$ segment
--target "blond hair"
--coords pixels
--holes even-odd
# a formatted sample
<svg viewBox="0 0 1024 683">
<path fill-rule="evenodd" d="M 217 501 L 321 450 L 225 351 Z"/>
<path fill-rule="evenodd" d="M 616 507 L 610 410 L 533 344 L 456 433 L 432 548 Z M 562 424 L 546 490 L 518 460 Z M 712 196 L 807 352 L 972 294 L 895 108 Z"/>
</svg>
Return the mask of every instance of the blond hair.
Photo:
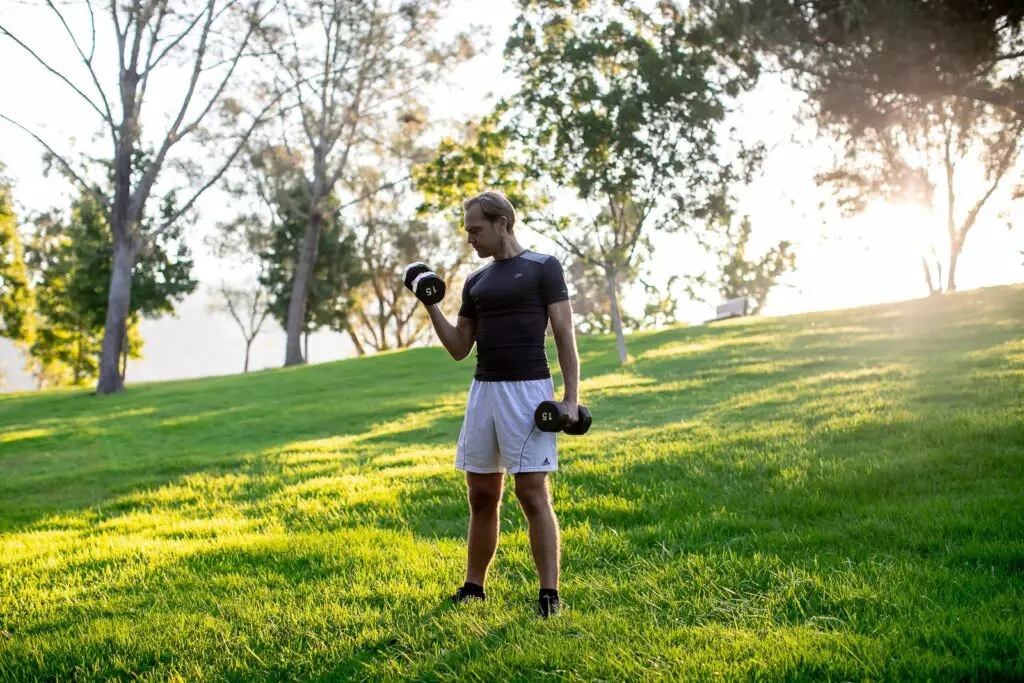
<svg viewBox="0 0 1024 683">
<path fill-rule="evenodd" d="M 466 213 L 475 205 L 479 205 L 482 213 L 490 221 L 495 221 L 500 217 L 506 218 L 509 230 L 513 230 L 516 220 L 516 213 L 512 204 L 502 193 L 495 191 L 485 191 L 463 202 L 463 208 Z"/>
</svg>

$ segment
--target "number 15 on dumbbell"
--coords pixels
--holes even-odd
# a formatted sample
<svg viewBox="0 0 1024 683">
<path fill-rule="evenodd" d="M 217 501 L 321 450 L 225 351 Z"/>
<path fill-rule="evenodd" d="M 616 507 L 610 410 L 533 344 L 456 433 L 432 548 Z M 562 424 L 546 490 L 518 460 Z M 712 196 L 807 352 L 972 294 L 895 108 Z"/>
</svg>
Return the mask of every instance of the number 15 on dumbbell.
<svg viewBox="0 0 1024 683">
<path fill-rule="evenodd" d="M 404 274 L 404 285 L 416 295 L 418 299 L 428 306 L 436 304 L 443 300 L 446 290 L 444 281 L 425 264 L 421 262 L 416 262 L 406 267 Z"/>
</svg>

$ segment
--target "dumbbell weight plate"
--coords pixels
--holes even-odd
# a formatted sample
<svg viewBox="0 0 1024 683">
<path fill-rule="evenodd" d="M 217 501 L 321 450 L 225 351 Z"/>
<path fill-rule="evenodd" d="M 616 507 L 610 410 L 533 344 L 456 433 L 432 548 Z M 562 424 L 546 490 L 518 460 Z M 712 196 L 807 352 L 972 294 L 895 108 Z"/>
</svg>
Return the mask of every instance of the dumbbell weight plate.
<svg viewBox="0 0 1024 683">
<path fill-rule="evenodd" d="M 431 271 L 420 273 L 413 281 L 412 288 L 418 298 L 427 305 L 437 304 L 444 299 L 446 288 L 444 282 L 441 278 Z"/>
<path fill-rule="evenodd" d="M 592 424 L 592 415 L 587 407 L 580 405 L 578 408 L 579 419 L 576 423 L 568 425 L 564 428 L 565 434 L 576 435 L 583 435 L 588 431 Z"/>
<path fill-rule="evenodd" d="M 563 408 L 560 403 L 552 401 L 542 401 L 535 410 L 534 420 L 538 429 L 545 432 L 554 432 L 561 431 L 565 424 L 566 416 Z"/>
<path fill-rule="evenodd" d="M 429 272 L 430 268 L 425 264 L 421 262 L 416 262 L 407 266 L 404 273 L 404 284 L 411 291 L 415 291 L 413 282 L 416 278 L 423 273 Z"/>
</svg>

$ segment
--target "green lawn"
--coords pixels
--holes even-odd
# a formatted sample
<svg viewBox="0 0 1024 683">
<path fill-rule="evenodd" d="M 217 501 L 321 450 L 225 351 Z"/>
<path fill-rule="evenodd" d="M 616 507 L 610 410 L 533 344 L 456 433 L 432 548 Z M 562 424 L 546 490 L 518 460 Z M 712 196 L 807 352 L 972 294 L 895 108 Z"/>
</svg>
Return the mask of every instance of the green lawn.
<svg viewBox="0 0 1024 683">
<path fill-rule="evenodd" d="M 899 305 L 659 331 L 630 337 L 631 364 L 617 368 L 614 338 L 581 338 L 582 394 L 596 421 L 586 437 L 560 437 L 562 471 L 552 480 L 563 536 L 563 595 L 570 609 L 549 622 L 532 616 L 536 585 L 522 514 L 509 490 L 502 514 L 503 533 L 484 604 L 455 609 L 443 601 L 462 580 L 467 514 L 463 481 L 451 465 L 473 361 L 454 363 L 439 347 L 240 377 L 137 386 L 114 398 L 65 391 L 0 399 L 0 679 L 304 680 L 406 678 L 617 680 L 647 678 L 894 680 L 1021 679 L 1024 675 L 1024 287 L 1006 287 Z"/>
</svg>

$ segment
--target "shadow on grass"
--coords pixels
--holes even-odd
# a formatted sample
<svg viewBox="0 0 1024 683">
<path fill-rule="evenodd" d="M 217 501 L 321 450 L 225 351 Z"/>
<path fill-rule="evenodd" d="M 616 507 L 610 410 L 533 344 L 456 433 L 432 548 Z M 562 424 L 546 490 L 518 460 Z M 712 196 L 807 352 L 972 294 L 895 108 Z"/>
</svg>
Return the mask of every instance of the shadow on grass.
<svg viewBox="0 0 1024 683">
<path fill-rule="evenodd" d="M 17 531 L 45 517 L 98 506 L 114 514 L 132 510 L 131 492 L 154 490 L 195 474 L 245 474 L 250 483 L 240 489 L 241 501 L 251 503 L 316 477 L 401 469 L 402 464 L 380 464 L 385 454 L 422 446 L 452 449 L 461 419 L 462 404 L 437 409 L 438 396 L 464 394 L 473 365 L 452 363 L 441 349 L 423 349 L 320 366 L 206 380 L 146 385 L 114 397 L 90 398 L 80 394 L 28 396 L 6 404 L 0 431 L 0 530 Z M 920 378 L 904 381 L 903 372 L 924 377 L 932 401 L 939 402 L 947 389 L 940 373 L 949 364 L 963 364 L 963 354 L 1019 338 L 1020 327 L 980 325 L 977 320 L 1012 320 L 1023 296 L 997 298 L 974 295 L 785 319 L 739 320 L 705 327 L 672 329 L 632 336 L 629 349 L 636 359 L 624 370 L 618 366 L 613 338 L 580 339 L 585 381 L 595 385 L 586 399 L 597 419 L 593 433 L 568 451 L 560 479 L 573 483 L 572 453 L 608 433 L 724 421 L 723 432 L 742 434 L 748 421 L 791 422 L 810 430 L 837 416 L 834 406 L 844 404 L 842 392 L 855 392 L 866 382 L 893 386 L 876 401 L 907 400 Z M 405 498 L 421 496 L 427 508 L 408 502 L 397 523 L 433 533 L 463 534 L 444 521 L 457 512 L 464 518 L 463 484 L 444 461 L 443 475 L 424 477 L 416 473 L 395 485 Z M 350 438 L 352 442 L 314 452 L 300 469 L 274 455 L 319 439 Z M 350 505 L 353 520 L 367 520 L 373 500 Z M 827 431 L 818 450 L 830 448 L 837 436 Z M 429 420 L 407 419 L 425 412 Z M 861 402 L 853 412 L 872 408 Z M 579 489 L 597 481 L 571 484 Z M 374 429 L 392 422 L 395 429 Z"/>
<path fill-rule="evenodd" d="M 186 475 L 202 472 L 222 473 L 245 468 L 262 454 L 293 443 L 342 436 L 358 437 L 378 426 L 433 407 L 439 395 L 464 389 L 473 367 L 443 361 L 439 349 L 421 349 L 402 354 L 358 359 L 334 364 L 210 380 L 146 385 L 117 396 L 93 397 L 83 393 L 31 395 L 4 403 L 0 429 L 0 531 L 18 530 L 46 516 L 96 506 L 132 491 L 157 488 Z M 394 378 L 405 372 L 403 381 Z"/>
</svg>

